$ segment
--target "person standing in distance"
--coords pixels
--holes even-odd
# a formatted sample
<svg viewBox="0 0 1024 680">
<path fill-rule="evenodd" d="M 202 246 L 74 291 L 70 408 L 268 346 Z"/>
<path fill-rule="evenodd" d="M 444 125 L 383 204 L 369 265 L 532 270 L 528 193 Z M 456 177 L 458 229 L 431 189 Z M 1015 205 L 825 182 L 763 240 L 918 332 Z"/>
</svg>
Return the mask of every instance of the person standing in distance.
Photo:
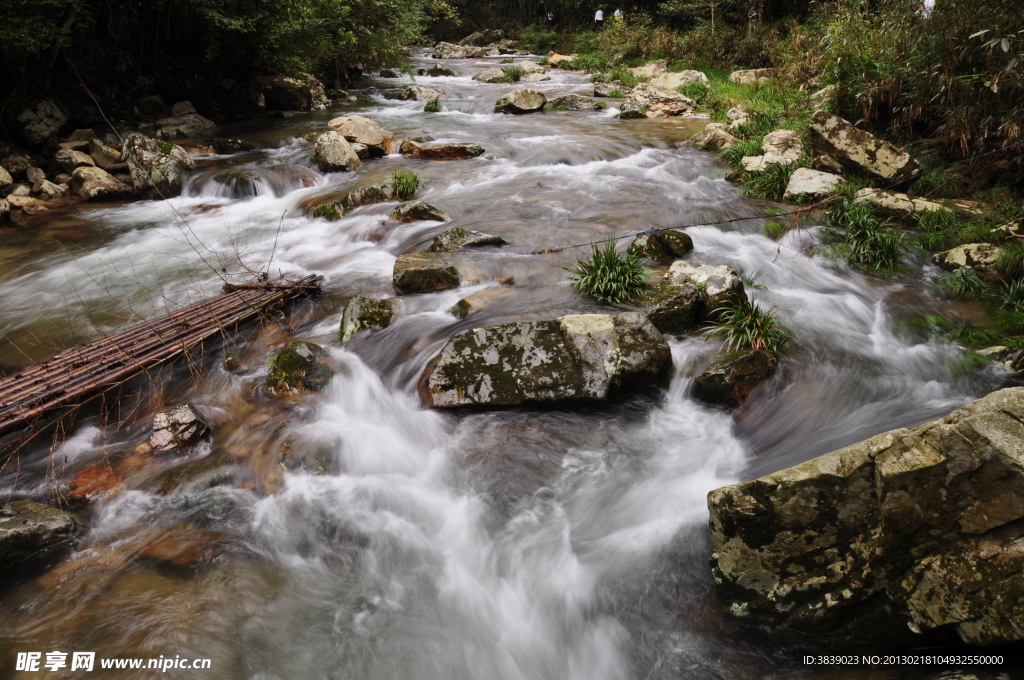
<svg viewBox="0 0 1024 680">
<path fill-rule="evenodd" d="M 618 8 L 614 11 L 613 15 L 613 19 L 614 18 L 621 21 L 623 18 L 623 14 L 620 8 Z"/>
<path fill-rule="evenodd" d="M 596 32 L 602 29 L 604 22 L 604 13 L 600 8 L 596 10 L 594 22 Z"/>
</svg>

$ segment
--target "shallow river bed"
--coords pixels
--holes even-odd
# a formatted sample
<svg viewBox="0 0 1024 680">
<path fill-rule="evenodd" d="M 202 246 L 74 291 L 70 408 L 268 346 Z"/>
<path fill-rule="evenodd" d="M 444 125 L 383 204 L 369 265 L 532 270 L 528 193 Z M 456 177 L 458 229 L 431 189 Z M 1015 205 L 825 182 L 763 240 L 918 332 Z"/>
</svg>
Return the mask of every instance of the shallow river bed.
<svg viewBox="0 0 1024 680">
<path fill-rule="evenodd" d="M 58 247 L 33 242 L 3 257 L 0 362 L 6 371 L 53 354 L 56 349 L 218 292 L 224 279 L 241 282 L 255 272 L 325 275 L 325 297 L 299 306 L 288 323 L 253 326 L 201 365 L 163 371 L 118 426 L 84 421 L 55 449 L 42 444 L 0 475 L 0 494 L 47 500 L 84 467 L 108 460 L 125 479 L 124 489 L 80 513 L 88 528 L 70 556 L 51 570 L 0 592 L 0 678 L 13 651 L 92 650 L 102 656 L 211 658 L 201 678 L 402 680 L 564 680 L 694 678 L 922 678 L 936 671 L 804 668 L 801 650 L 778 643 L 723 616 L 715 599 L 708 565 L 707 491 L 795 464 L 882 431 L 934 419 L 1003 385 L 1006 374 L 970 363 L 962 347 L 908 330 L 907 319 L 949 310 L 930 292 L 935 270 L 896 280 L 872 279 L 813 253 L 818 228 L 808 223 L 776 242 L 762 235 L 763 219 L 689 228 L 696 261 L 728 265 L 758 279 L 751 298 L 776 310 L 796 339 L 777 374 L 738 415 L 691 400 L 689 372 L 717 347 L 695 336 L 670 339 L 676 371 L 667 390 L 602 408 L 449 413 L 426 411 L 417 394 L 418 376 L 447 339 L 465 327 L 606 310 L 571 291 L 565 270 L 586 248 L 534 256 L 535 251 L 641 231 L 763 215 L 764 203 L 743 197 L 716 157 L 681 145 L 706 119 L 618 121 L 614 99 L 605 112 L 549 112 L 518 117 L 491 113 L 497 96 L 517 86 L 473 82 L 469 76 L 495 59 L 452 61 L 460 77 L 415 79 L 449 94 L 445 113 L 423 113 L 423 103 L 384 100 L 280 121 L 258 121 L 221 130 L 265 146 L 195 172 L 181 198 L 87 209 L 49 229 L 76 233 Z M 459 290 L 401 298 L 397 322 L 340 346 L 337 332 L 344 300 L 356 294 L 389 295 L 394 258 L 424 249 L 434 235 L 456 225 L 502 236 L 513 245 L 462 258 L 466 282 Z M 309 169 L 310 146 L 298 137 L 347 112 L 368 115 L 399 136 L 480 143 L 488 154 L 472 161 L 427 162 L 392 156 L 366 162 L 358 172 L 327 175 Z M 386 180 L 394 169 L 412 169 L 425 183 L 416 196 L 444 210 L 449 222 L 387 222 L 393 204 L 366 206 L 335 222 L 303 216 L 299 205 L 313 196 Z M 324 394 L 281 402 L 263 393 L 266 358 L 295 337 L 329 346 L 337 374 Z M 157 407 L 188 399 L 216 426 L 212 442 L 183 458 L 134 455 Z M 549 96 L 591 90 L 584 74 L 553 71 L 551 81 L 529 84 Z M 458 299 L 484 291 L 488 305 L 462 321 L 446 312 Z M 177 547 L 171 558 L 154 559 L 153 544 L 169 534 Z M 226 168 L 248 169 L 262 179 L 231 184 Z M 228 372 L 222 358 L 237 349 L 243 366 Z"/>
</svg>

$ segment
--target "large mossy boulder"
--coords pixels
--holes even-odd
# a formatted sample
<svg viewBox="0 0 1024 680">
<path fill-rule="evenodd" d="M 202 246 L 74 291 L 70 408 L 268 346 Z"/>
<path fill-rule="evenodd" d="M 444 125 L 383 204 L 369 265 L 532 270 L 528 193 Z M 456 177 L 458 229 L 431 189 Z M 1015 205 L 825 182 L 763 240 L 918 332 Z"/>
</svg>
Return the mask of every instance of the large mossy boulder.
<svg viewBox="0 0 1024 680">
<path fill-rule="evenodd" d="M 667 263 L 684 256 L 693 250 L 692 238 L 686 233 L 680 230 L 672 229 L 655 229 L 640 233 L 633 241 L 628 248 L 629 253 L 639 255 L 660 263 Z"/>
<path fill-rule="evenodd" d="M 505 74 L 504 69 L 493 67 L 483 69 L 474 74 L 472 78 L 473 80 L 481 82 L 492 83 L 505 82 Z"/>
<path fill-rule="evenodd" d="M 386 328 L 391 324 L 395 313 L 393 300 L 372 298 L 364 296 L 357 296 L 348 302 L 344 310 L 339 332 L 340 342 L 347 342 L 358 331 L 369 328 Z"/>
<path fill-rule="evenodd" d="M 306 74 L 299 78 L 280 76 L 265 78 L 262 82 L 262 92 L 267 110 L 286 110 L 299 111 L 324 110 L 329 103 L 323 84 L 313 76 Z"/>
<path fill-rule="evenodd" d="M 523 114 L 541 111 L 547 102 L 544 94 L 533 89 L 525 88 L 503 94 L 497 101 L 494 109 L 494 113 Z"/>
<path fill-rule="evenodd" d="M 665 285 L 649 288 L 639 303 L 654 326 L 663 334 L 681 335 L 693 330 L 703 318 L 704 304 L 701 293 L 691 281 L 680 285 Z"/>
<path fill-rule="evenodd" d="M 287 346 L 284 350 L 270 358 L 268 365 L 267 387 L 271 394 L 280 395 L 319 391 L 323 390 L 330 380 L 332 372 L 327 362 L 328 352 L 318 345 L 307 341 L 296 341 Z"/>
<path fill-rule="evenodd" d="M 490 246 L 505 246 L 509 243 L 501 237 L 488 234 L 474 230 L 458 227 L 444 231 L 433 238 L 433 242 L 426 252 L 451 252 L 462 249 Z"/>
<path fill-rule="evenodd" d="M 623 102 L 620 108 L 619 118 L 655 118 L 659 117 L 687 115 L 695 110 L 696 102 L 674 90 L 655 86 L 648 83 L 642 83 L 631 90 Z"/>
<path fill-rule="evenodd" d="M 604 104 L 592 98 L 577 94 L 568 94 L 555 98 L 547 103 L 546 108 L 554 110 L 581 111 L 598 111 L 605 108 Z"/>
<path fill-rule="evenodd" d="M 53 507 L 26 500 L 14 501 L 0 501 L 0 573 L 17 569 L 27 560 L 44 556 L 46 552 L 68 539 L 76 528 L 76 522 L 70 514 Z"/>
<path fill-rule="evenodd" d="M 196 164 L 181 147 L 168 142 L 161 141 L 136 133 L 127 135 L 121 155 L 129 170 L 133 187 L 137 195 L 150 198 L 170 198 L 180 194 L 187 174 L 196 168 Z"/>
<path fill-rule="evenodd" d="M 919 165 L 905 152 L 865 131 L 859 129 L 841 117 L 820 109 L 812 115 L 810 129 L 815 168 L 841 174 L 848 172 L 876 177 L 886 180 L 896 180 L 908 178 L 919 170 Z"/>
<path fill-rule="evenodd" d="M 461 276 L 458 270 L 443 253 L 423 253 L 404 255 L 397 258 L 393 271 L 393 285 L 399 294 L 410 294 L 434 292 L 456 288 L 461 284 Z"/>
<path fill-rule="evenodd" d="M 519 322 L 462 331 L 450 340 L 424 375 L 422 390 L 428 405 L 439 408 L 470 406 L 500 406 L 601 401 L 616 395 L 658 386 L 671 362 L 671 352 L 662 335 L 643 314 L 628 312 L 616 316 L 596 314 L 570 315 L 547 321 Z"/>
<path fill-rule="evenodd" d="M 730 353 L 718 358 L 704 371 L 694 378 L 693 396 L 702 401 L 732 408 L 742 406 L 756 387 L 773 375 L 777 367 L 778 359 L 774 353 L 763 350 L 753 350 Z"/>
<path fill-rule="evenodd" d="M 711 565 L 718 592 L 730 613 L 749 622 L 803 634 L 819 644 L 923 644 L 929 631 L 953 628 L 967 644 L 993 645 L 1024 640 L 1024 549 L 1024 388 L 1003 389 L 964 406 L 945 417 L 916 427 L 893 430 L 766 477 L 712 491 L 708 497 L 713 551 Z"/>
</svg>

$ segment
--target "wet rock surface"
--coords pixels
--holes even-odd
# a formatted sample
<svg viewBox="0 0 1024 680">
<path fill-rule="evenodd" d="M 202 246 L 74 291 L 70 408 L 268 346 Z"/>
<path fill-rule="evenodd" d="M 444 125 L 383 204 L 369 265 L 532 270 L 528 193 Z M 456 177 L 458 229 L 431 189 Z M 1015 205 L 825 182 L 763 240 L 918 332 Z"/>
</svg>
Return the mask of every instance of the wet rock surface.
<svg viewBox="0 0 1024 680">
<path fill-rule="evenodd" d="M 694 397 L 703 401 L 733 408 L 741 407 L 756 387 L 773 375 L 776 369 L 778 360 L 775 354 L 762 350 L 755 350 L 728 354 L 715 360 L 705 371 L 695 376 L 693 391 Z"/>
<path fill-rule="evenodd" d="M 672 264 L 663 281 L 664 285 L 683 285 L 688 282 L 695 284 L 702 292 L 707 315 L 726 305 L 742 301 L 746 297 L 742 277 L 733 269 L 723 265 L 716 266 L 704 264 L 696 264 L 684 261 L 677 261 Z"/>
<path fill-rule="evenodd" d="M 495 105 L 494 113 L 523 114 L 535 112 L 542 110 L 547 102 L 545 95 L 535 90 L 525 88 L 507 93 L 499 97 Z"/>
<path fill-rule="evenodd" d="M 601 401 L 622 393 L 652 388 L 658 384 L 671 361 L 670 350 L 660 333 L 644 315 L 630 312 L 615 316 L 595 314 L 571 315 L 548 321 L 519 322 L 463 331 L 451 339 L 425 374 L 422 391 L 429 406 L 437 408 Z"/>
<path fill-rule="evenodd" d="M 802 633 L 817 641 L 856 642 L 886 640 L 892 643 L 926 639 L 920 634 L 948 626 L 969 644 L 994 645 L 1024 638 L 1024 613 L 1017 604 L 1024 590 L 1024 418 L 1024 388 L 1008 388 L 965 405 L 948 416 L 913 428 L 896 429 L 763 478 L 711 491 L 708 498 L 714 552 L 710 561 L 720 596 L 731 613 L 746 620 Z"/>
<path fill-rule="evenodd" d="M 437 208 L 423 201 L 412 201 L 399 206 L 388 216 L 393 220 L 404 223 L 418 221 L 444 221 L 445 217 L 443 213 Z"/>
<path fill-rule="evenodd" d="M 420 253 L 400 256 L 395 262 L 393 272 L 393 285 L 399 294 L 409 294 L 433 292 L 457 288 L 461 283 L 461 276 L 457 268 L 441 253 Z"/>
<path fill-rule="evenodd" d="M 327 362 L 327 352 L 317 344 L 305 341 L 296 341 L 287 346 L 283 351 L 271 357 L 268 363 L 267 387 L 270 393 L 275 395 L 298 394 L 304 392 L 314 392 L 323 390 L 331 379 L 332 372 Z"/>
<path fill-rule="evenodd" d="M 354 115 L 332 119 L 328 124 L 328 130 L 333 130 L 345 138 L 348 142 L 363 144 L 368 148 L 371 156 L 382 156 L 390 152 L 390 148 L 395 136 L 376 122 L 363 116 Z"/>
<path fill-rule="evenodd" d="M 434 237 L 433 243 L 425 252 L 450 252 L 461 249 L 489 246 L 503 246 L 508 245 L 507 241 L 501 237 L 459 227 L 448 230 Z"/>
<path fill-rule="evenodd" d="M 393 300 L 372 298 L 364 296 L 357 296 L 348 302 L 344 310 L 339 332 L 340 342 L 347 342 L 358 331 L 368 328 L 386 328 L 391 324 L 395 313 Z"/>
<path fill-rule="evenodd" d="M 17 569 L 27 560 L 40 555 L 41 551 L 54 547 L 69 538 L 76 528 L 76 522 L 70 514 L 53 507 L 26 500 L 0 502 L 0 573 Z"/>
<path fill-rule="evenodd" d="M 187 174 L 196 168 L 196 164 L 182 148 L 168 142 L 163 142 L 135 133 L 127 135 L 122 153 L 124 160 L 127 164 L 134 189 L 140 196 L 154 198 L 169 198 L 180 194 Z"/>
<path fill-rule="evenodd" d="M 361 166 L 361 162 L 356 152 L 346 139 L 334 131 L 328 131 L 318 137 L 313 145 L 312 162 L 323 172 L 348 172 L 356 170 Z"/>
<path fill-rule="evenodd" d="M 169 410 L 158 413 L 154 416 L 153 425 L 153 433 L 149 440 L 149 444 L 154 451 L 167 451 L 186 448 L 199 443 L 210 431 L 209 427 L 204 421 L 193 406 L 189 404 L 184 404 Z"/>
<path fill-rule="evenodd" d="M 480 145 L 471 143 L 416 142 L 412 140 L 404 140 L 399 151 L 406 156 L 428 160 L 454 160 L 475 158 L 483 154 L 485 150 Z"/>
<path fill-rule="evenodd" d="M 665 263 L 684 256 L 693 250 L 693 242 L 691 237 L 683 231 L 674 229 L 661 229 L 659 230 L 652 230 L 639 234 L 631 243 L 628 249 L 629 253 L 640 255 L 656 262 Z"/>
</svg>

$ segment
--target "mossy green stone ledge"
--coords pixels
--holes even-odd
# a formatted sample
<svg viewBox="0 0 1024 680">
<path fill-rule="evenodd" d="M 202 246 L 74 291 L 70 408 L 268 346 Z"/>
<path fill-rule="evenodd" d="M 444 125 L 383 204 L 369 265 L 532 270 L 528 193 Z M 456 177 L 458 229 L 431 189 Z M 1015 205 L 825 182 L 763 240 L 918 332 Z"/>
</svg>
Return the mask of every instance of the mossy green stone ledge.
<svg viewBox="0 0 1024 680">
<path fill-rule="evenodd" d="M 346 342 L 359 331 L 370 327 L 387 328 L 391 323 L 394 316 L 394 301 L 390 299 L 379 299 L 362 296 L 357 296 L 348 302 L 344 310 L 339 332 L 340 342 Z"/>
<path fill-rule="evenodd" d="M 614 316 L 597 314 L 564 316 L 553 320 L 518 322 L 463 331 L 451 339 L 425 373 L 421 386 L 426 401 L 431 407 L 446 408 L 466 406 L 502 406 L 601 401 L 619 394 L 654 388 L 659 384 L 672 359 L 669 347 L 659 332 L 644 315 L 630 312 Z"/>
<path fill-rule="evenodd" d="M 278 395 L 322 390 L 330 380 L 332 372 L 326 361 L 328 354 L 321 346 L 306 341 L 295 341 L 281 352 L 271 357 L 268 363 L 269 370 L 267 378 L 268 392 Z"/>
<path fill-rule="evenodd" d="M 797 633 L 818 644 L 922 645 L 933 630 L 950 627 L 968 644 L 992 645 L 1024 640 L 1024 468 L 1024 388 L 1008 388 L 971 402 L 944 418 L 912 428 L 894 430 L 759 479 L 714 490 L 708 496 L 713 552 L 710 563 L 721 600 L 732 615 L 784 632 Z"/>
</svg>

